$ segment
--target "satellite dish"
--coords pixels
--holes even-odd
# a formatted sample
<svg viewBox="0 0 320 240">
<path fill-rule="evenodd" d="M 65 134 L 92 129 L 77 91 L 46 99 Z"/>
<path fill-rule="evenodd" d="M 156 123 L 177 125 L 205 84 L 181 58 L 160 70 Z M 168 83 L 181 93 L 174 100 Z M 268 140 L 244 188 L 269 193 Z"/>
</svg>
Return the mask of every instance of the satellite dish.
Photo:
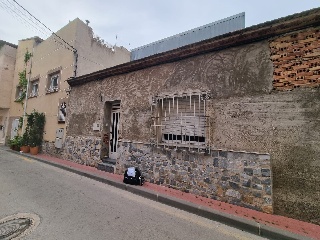
<svg viewBox="0 0 320 240">
<path fill-rule="evenodd" d="M 89 20 L 85 20 L 85 21 L 87 24 L 87 25 L 91 22 Z"/>
</svg>

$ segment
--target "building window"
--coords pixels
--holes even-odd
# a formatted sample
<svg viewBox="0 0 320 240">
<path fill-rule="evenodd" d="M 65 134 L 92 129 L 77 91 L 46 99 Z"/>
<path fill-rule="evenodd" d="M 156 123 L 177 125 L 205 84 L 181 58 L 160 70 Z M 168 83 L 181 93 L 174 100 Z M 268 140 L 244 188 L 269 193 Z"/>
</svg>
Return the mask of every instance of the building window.
<svg viewBox="0 0 320 240">
<path fill-rule="evenodd" d="M 48 75 L 47 92 L 47 93 L 51 93 L 56 92 L 59 90 L 60 76 L 60 71 L 58 72 L 54 72 L 56 73 L 50 74 Z"/>
<path fill-rule="evenodd" d="M 20 98 L 23 98 L 23 90 L 21 86 L 17 86 L 16 89 L 16 93 L 15 100 L 18 101 L 23 100 Z"/>
<path fill-rule="evenodd" d="M 153 111 L 153 130 L 155 141 L 159 144 L 178 146 L 187 146 L 191 147 L 195 146 L 199 147 L 208 145 L 207 137 L 208 139 L 207 132 L 208 128 L 206 112 L 206 103 L 208 94 L 198 93 L 200 94 L 193 94 L 182 96 L 177 96 L 168 97 L 170 96 L 156 97 L 153 101 L 155 107 Z"/>
<path fill-rule="evenodd" d="M 30 98 L 38 96 L 39 86 L 39 80 L 35 80 L 33 81 L 30 82 L 29 99 Z"/>
</svg>

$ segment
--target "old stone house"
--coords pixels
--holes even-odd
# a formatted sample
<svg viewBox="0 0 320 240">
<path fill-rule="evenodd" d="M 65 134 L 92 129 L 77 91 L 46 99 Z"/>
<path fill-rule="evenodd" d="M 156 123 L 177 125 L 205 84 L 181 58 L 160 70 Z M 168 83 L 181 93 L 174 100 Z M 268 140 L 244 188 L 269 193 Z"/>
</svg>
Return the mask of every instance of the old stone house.
<svg viewBox="0 0 320 240">
<path fill-rule="evenodd" d="M 8 123 L 9 117 L 10 102 L 10 98 L 12 90 L 12 84 L 13 80 L 14 72 L 16 57 L 17 46 L 13 44 L 0 40 L 0 97 L 0 144 L 5 142 L 5 134 Z"/>
<path fill-rule="evenodd" d="M 136 166 L 140 168 L 148 181 L 226 202 L 262 211 L 291 217 L 319 224 L 320 208 L 320 143 L 319 113 L 320 109 L 319 87 L 320 83 L 320 9 L 314 9 L 226 34 L 207 40 L 68 80 L 71 90 L 69 99 L 66 142 L 63 154 L 64 158 L 84 164 L 97 166 L 105 155 L 116 160 L 115 171 L 120 174 L 129 166 Z"/>
<path fill-rule="evenodd" d="M 66 81 L 69 78 L 86 74 L 119 64 L 130 61 L 130 52 L 123 47 L 114 46 L 107 44 L 98 37 L 94 35 L 92 28 L 79 19 L 76 18 L 47 39 L 43 40 L 38 37 L 33 37 L 28 39 L 20 40 L 17 48 L 16 59 L 13 82 L 13 90 L 11 95 L 7 99 L 11 102 L 10 111 L 10 120 L 8 124 L 6 135 L 12 138 L 14 131 L 11 129 L 18 129 L 19 119 L 25 112 L 30 113 L 34 109 L 40 112 L 44 112 L 46 117 L 43 151 L 50 154 L 55 155 L 59 152 L 63 144 L 65 133 L 65 122 L 68 105 L 68 96 L 69 86 Z M 25 70 L 28 83 L 26 91 L 27 99 L 23 99 L 22 104 L 19 100 L 23 90 L 19 84 L 19 74 Z M 32 54 L 27 62 L 25 62 L 26 53 Z"/>
</svg>

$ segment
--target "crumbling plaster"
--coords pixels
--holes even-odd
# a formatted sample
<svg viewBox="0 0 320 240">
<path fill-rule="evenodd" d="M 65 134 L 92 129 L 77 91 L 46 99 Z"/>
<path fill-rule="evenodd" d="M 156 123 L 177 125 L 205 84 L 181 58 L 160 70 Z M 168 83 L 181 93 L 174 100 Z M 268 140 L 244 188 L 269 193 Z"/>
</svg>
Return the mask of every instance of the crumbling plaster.
<svg viewBox="0 0 320 240">
<path fill-rule="evenodd" d="M 273 188 L 273 209 L 275 213 L 292 217 L 319 224 L 319 176 L 319 148 L 320 134 L 317 124 L 319 103 L 318 99 L 319 89 L 296 89 L 291 92 L 278 92 L 272 90 L 273 70 L 268 41 L 262 41 L 224 50 L 210 53 L 125 74 L 119 75 L 73 87 L 70 97 L 70 114 L 68 134 L 74 137 L 80 135 L 84 137 L 91 136 L 97 137 L 100 133 L 93 133 L 91 129 L 93 121 L 103 121 L 104 109 L 104 102 L 108 101 L 121 100 L 121 140 L 126 141 L 148 143 L 151 137 L 150 128 L 151 107 L 150 98 L 163 93 L 186 93 L 200 90 L 211 91 L 212 98 L 207 106 L 207 114 L 210 118 L 211 128 L 210 141 L 212 149 L 221 149 L 252 152 L 269 153 L 271 157 L 271 161 Z M 95 114 L 90 118 L 80 118 L 82 114 Z"/>
</svg>

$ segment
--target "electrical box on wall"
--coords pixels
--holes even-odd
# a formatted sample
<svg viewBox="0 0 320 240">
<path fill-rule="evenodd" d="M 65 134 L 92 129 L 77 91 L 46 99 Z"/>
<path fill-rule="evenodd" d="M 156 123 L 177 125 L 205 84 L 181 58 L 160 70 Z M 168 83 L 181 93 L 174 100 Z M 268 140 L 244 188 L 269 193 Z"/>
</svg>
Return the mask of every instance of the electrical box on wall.
<svg viewBox="0 0 320 240">
<path fill-rule="evenodd" d="M 55 147 L 60 149 L 61 147 L 62 149 L 62 139 L 58 138 L 56 138 L 55 143 Z"/>
<path fill-rule="evenodd" d="M 64 129 L 62 128 L 60 128 L 56 130 L 56 135 L 55 144 L 55 148 L 60 148 L 58 149 L 62 148 L 63 140 Z"/>
<path fill-rule="evenodd" d="M 93 131 L 100 131 L 100 124 L 98 123 L 93 123 Z"/>
<path fill-rule="evenodd" d="M 60 128 L 56 130 L 56 138 L 61 138 L 62 140 L 63 136 L 64 130 L 63 128 Z"/>
</svg>

